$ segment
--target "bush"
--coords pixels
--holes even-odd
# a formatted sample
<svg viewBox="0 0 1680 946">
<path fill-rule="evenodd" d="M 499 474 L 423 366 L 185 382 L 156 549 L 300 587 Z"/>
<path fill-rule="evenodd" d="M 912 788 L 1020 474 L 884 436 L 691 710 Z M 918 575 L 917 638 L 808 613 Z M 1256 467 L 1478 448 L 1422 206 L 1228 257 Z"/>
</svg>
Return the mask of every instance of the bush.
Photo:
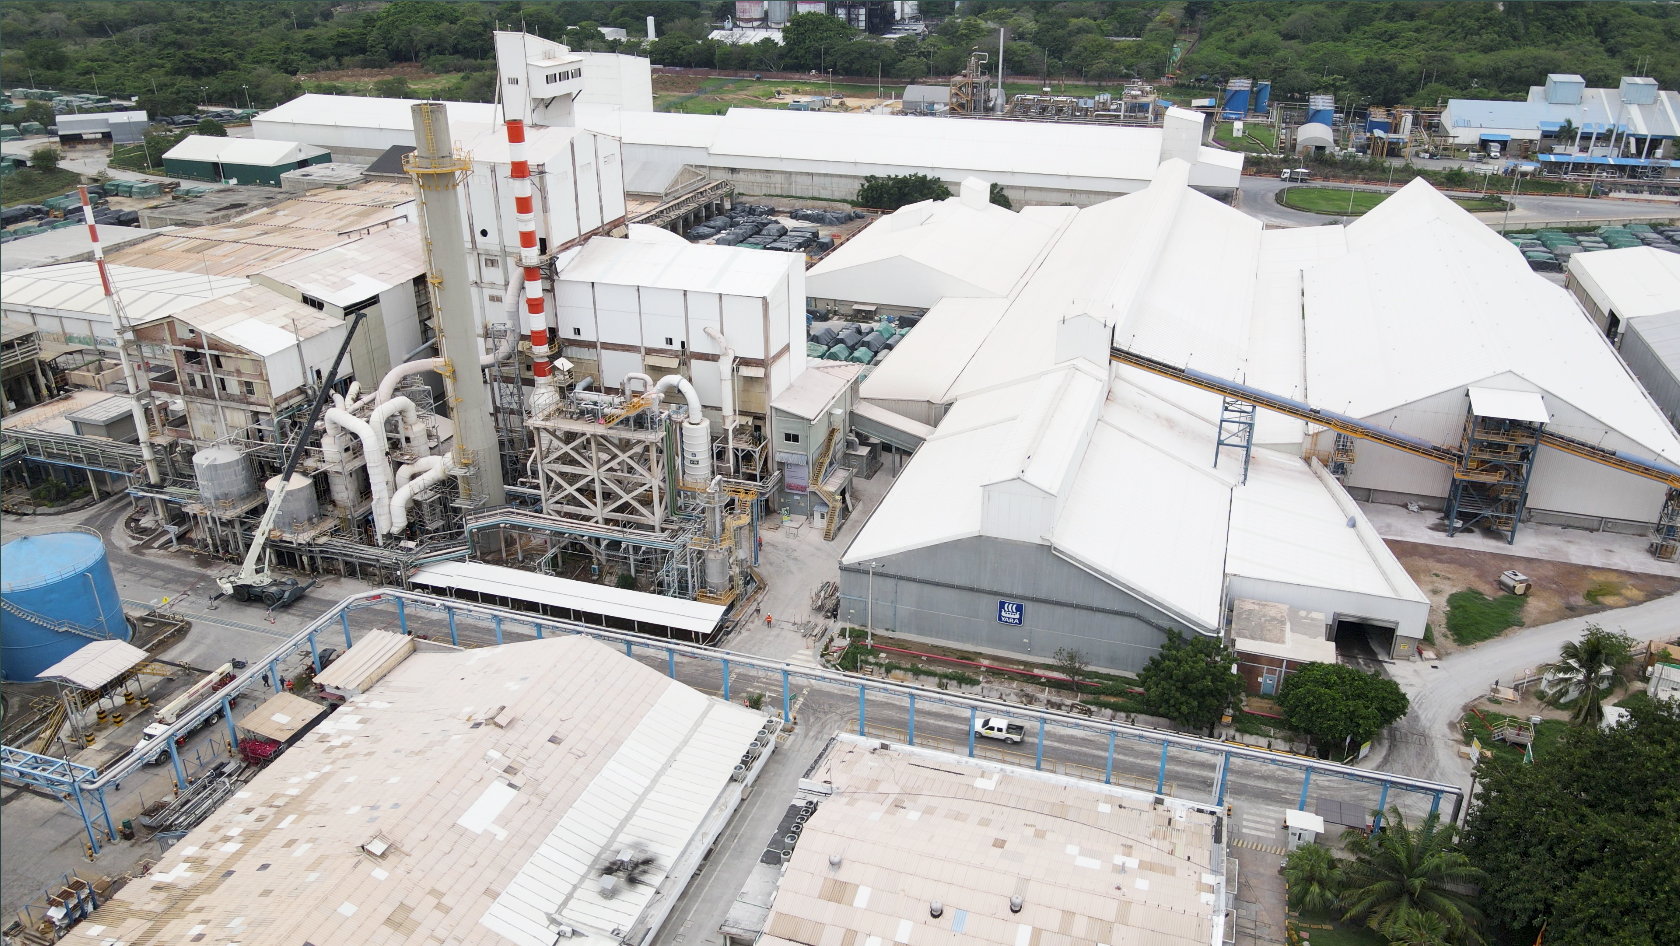
<svg viewBox="0 0 1680 946">
<path fill-rule="evenodd" d="M 891 211 L 907 205 L 927 200 L 942 200 L 953 196 L 947 186 L 937 178 L 921 174 L 910 174 L 881 177 L 867 176 L 857 195 L 856 202 L 859 206 Z"/>
<path fill-rule="evenodd" d="M 637 586 L 637 580 L 634 575 L 627 573 L 620 573 L 616 579 L 616 586 L 621 589 L 630 590 L 635 590 Z"/>
<path fill-rule="evenodd" d="M 43 172 L 57 170 L 62 153 L 58 148 L 50 145 L 46 145 L 33 150 L 29 155 L 30 167 Z"/>
<path fill-rule="evenodd" d="M 206 118 L 199 122 L 195 128 L 194 133 L 201 136 L 222 137 L 227 137 L 226 127 L 214 119 Z"/>
<path fill-rule="evenodd" d="M 1012 209 L 1012 202 L 1005 192 L 1003 186 L 997 183 L 992 183 L 990 187 L 990 192 L 989 199 L 992 204 L 997 205 L 1005 209 Z"/>
</svg>

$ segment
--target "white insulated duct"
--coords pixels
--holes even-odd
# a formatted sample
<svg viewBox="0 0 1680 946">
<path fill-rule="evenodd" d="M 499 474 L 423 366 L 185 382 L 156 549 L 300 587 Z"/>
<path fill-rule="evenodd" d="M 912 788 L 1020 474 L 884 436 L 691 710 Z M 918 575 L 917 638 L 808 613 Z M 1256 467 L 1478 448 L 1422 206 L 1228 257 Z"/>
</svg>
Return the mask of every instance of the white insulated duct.
<svg viewBox="0 0 1680 946">
<path fill-rule="evenodd" d="M 427 371 L 443 371 L 447 364 L 447 359 L 440 357 L 432 357 L 409 362 L 393 367 L 380 382 L 375 399 L 375 405 L 382 405 L 391 399 L 397 386 L 404 377 Z M 497 360 L 511 356 L 515 340 L 510 336 L 499 352 L 482 355 L 479 360 L 480 369 L 494 365 Z"/>
<path fill-rule="evenodd" d="M 729 473 L 734 474 L 733 434 L 735 423 L 733 377 L 735 353 L 724 335 L 718 330 L 706 325 L 703 332 L 717 343 L 721 352 L 719 361 L 721 398 L 721 411 L 726 433 Z"/>
<path fill-rule="evenodd" d="M 621 383 L 621 392 L 627 399 L 635 396 L 630 389 L 629 385 L 632 380 L 640 380 L 642 384 L 641 393 L 645 394 L 654 391 L 654 380 L 646 374 L 639 372 L 628 372 Z"/>
<path fill-rule="evenodd" d="M 371 413 L 368 423 L 375 430 L 384 433 L 386 421 L 393 415 L 400 413 L 402 420 L 402 431 L 401 436 L 405 444 L 412 446 L 422 456 L 429 455 L 430 447 L 423 427 L 418 416 L 416 405 L 408 397 L 395 397 L 378 405 Z"/>
<path fill-rule="evenodd" d="M 400 534 L 407 528 L 409 508 L 416 494 L 425 489 L 442 482 L 448 475 L 448 462 L 445 456 L 429 456 L 417 459 L 414 463 L 406 465 L 398 474 L 398 486 L 390 501 L 388 530 L 390 534 Z"/>
<path fill-rule="evenodd" d="M 376 430 L 366 422 L 343 409 L 335 407 L 326 411 L 324 417 L 329 438 L 337 438 L 340 429 L 350 431 L 362 441 L 368 474 L 372 513 L 375 521 L 376 539 L 389 531 L 391 488 L 391 473 L 387 457 L 386 435 L 383 430 Z"/>
<path fill-rule="evenodd" d="M 698 394 L 690 382 L 679 375 L 666 375 L 652 388 L 655 393 L 662 394 L 674 387 L 682 393 L 688 405 L 688 416 L 680 428 L 680 446 L 682 458 L 682 480 L 684 485 L 694 488 L 703 488 L 713 477 L 713 462 L 710 441 L 710 422 L 703 415 Z"/>
</svg>

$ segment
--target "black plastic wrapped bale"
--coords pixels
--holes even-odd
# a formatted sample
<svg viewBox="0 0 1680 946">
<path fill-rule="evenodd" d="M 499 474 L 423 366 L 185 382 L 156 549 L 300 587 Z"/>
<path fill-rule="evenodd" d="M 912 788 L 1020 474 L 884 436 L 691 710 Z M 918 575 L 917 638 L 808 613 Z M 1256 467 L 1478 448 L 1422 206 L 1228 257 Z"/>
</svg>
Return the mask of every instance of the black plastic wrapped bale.
<svg viewBox="0 0 1680 946">
<path fill-rule="evenodd" d="M 785 226 L 778 224 L 771 224 L 762 228 L 761 232 L 766 235 L 774 237 L 780 237 L 787 234 L 788 230 Z"/>
<path fill-rule="evenodd" d="M 741 242 L 742 238 L 733 231 L 729 231 L 718 235 L 713 241 L 714 245 L 725 246 L 734 246 Z"/>
<path fill-rule="evenodd" d="M 835 331 L 832 327 L 825 326 L 811 332 L 809 336 L 809 341 L 821 344 L 826 348 L 831 347 L 836 343 L 839 333 Z"/>
<path fill-rule="evenodd" d="M 878 352 L 887 345 L 887 340 L 880 332 L 872 332 L 861 340 L 860 345 L 872 352 Z"/>
<path fill-rule="evenodd" d="M 717 235 L 719 230 L 709 227 L 702 226 L 690 229 L 685 235 L 688 240 L 695 241 L 709 239 Z"/>
</svg>

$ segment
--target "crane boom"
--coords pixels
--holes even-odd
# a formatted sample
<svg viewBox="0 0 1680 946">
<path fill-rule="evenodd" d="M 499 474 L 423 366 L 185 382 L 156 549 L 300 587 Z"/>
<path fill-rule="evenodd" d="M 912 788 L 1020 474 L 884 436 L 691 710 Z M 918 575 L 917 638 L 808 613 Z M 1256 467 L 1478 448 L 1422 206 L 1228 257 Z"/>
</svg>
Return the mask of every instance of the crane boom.
<svg viewBox="0 0 1680 946">
<path fill-rule="evenodd" d="M 259 568 L 269 535 L 294 472 L 301 458 L 304 446 L 320 415 L 357 328 L 366 315 L 365 310 L 353 314 L 342 344 L 318 392 L 307 421 L 300 429 L 287 457 L 280 479 L 280 487 L 270 499 L 239 571 L 236 575 L 223 578 L 218 582 L 224 592 L 243 598 L 237 590 L 260 588 L 272 583 L 266 567 Z"/>
</svg>

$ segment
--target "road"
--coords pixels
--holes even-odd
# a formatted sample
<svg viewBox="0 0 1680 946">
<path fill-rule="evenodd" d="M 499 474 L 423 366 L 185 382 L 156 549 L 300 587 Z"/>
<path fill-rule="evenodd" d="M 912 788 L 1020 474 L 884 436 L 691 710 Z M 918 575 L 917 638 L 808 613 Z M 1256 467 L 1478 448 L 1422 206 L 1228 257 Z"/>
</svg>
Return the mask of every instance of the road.
<svg viewBox="0 0 1680 946">
<path fill-rule="evenodd" d="M 1666 220 L 1680 217 L 1680 206 L 1662 203 L 1570 197 L 1519 195 L 1512 199 L 1513 207 L 1507 223 L 1501 214 L 1482 214 L 1477 216 L 1498 230 L 1503 222 L 1511 229 L 1521 229 L 1536 222 L 1553 223 L 1574 219 L 1585 220 L 1623 219 L 1629 221 L 1660 219 Z M 1318 214 L 1290 209 L 1278 203 L 1276 197 L 1278 192 L 1291 185 L 1273 176 L 1243 176 L 1235 207 L 1266 223 L 1278 226 L 1314 226 L 1349 222 L 1344 216 Z M 1352 185 L 1356 189 L 1381 192 L 1399 189 L 1381 185 Z M 1507 178 L 1495 178 L 1496 190 L 1508 191 L 1511 181 Z M 1321 186 L 1344 188 L 1350 185 L 1332 182 Z"/>
<path fill-rule="evenodd" d="M 1369 766 L 1469 788 L 1471 764 L 1456 753 L 1462 742 L 1456 724 L 1466 704 L 1484 694 L 1495 680 L 1511 681 L 1522 671 L 1555 660 L 1562 644 L 1578 637 L 1590 623 L 1627 633 L 1637 641 L 1670 637 L 1680 622 L 1680 595 L 1672 595 L 1630 608 L 1520 630 L 1451 655 L 1436 662 L 1403 662 L 1389 666 L 1390 674 L 1402 685 L 1412 702 L 1409 714 L 1396 728 L 1424 738 L 1387 739 L 1365 762 Z"/>
</svg>

